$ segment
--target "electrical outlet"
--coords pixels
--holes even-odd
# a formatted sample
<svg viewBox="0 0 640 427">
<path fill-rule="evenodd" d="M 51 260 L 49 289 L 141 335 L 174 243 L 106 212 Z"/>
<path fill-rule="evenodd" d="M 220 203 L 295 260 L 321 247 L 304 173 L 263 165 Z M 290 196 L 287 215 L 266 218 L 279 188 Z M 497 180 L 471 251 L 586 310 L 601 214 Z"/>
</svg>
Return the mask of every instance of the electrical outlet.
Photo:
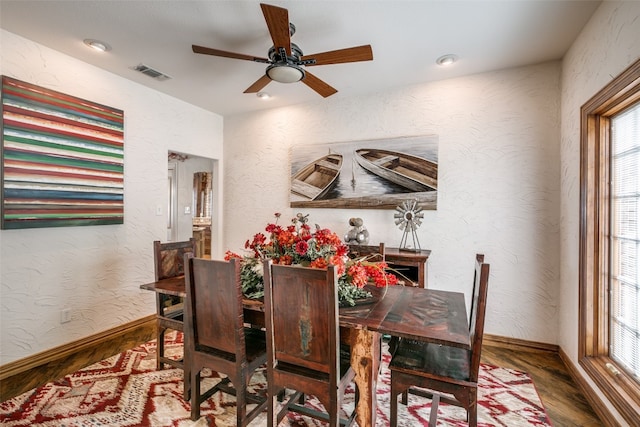
<svg viewBox="0 0 640 427">
<path fill-rule="evenodd" d="M 67 308 L 60 311 L 60 322 L 61 324 L 70 322 L 72 320 L 72 316 L 71 309 Z"/>
</svg>

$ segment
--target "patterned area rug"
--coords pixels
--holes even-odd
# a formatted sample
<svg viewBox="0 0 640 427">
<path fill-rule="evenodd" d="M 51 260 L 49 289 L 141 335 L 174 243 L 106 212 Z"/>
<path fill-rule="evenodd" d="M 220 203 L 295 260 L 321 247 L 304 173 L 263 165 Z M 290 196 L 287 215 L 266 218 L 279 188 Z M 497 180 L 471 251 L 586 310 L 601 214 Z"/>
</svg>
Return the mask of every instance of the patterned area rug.
<svg viewBox="0 0 640 427">
<path fill-rule="evenodd" d="M 0 404 L 0 424 L 7 426 L 123 427 L 138 426 L 158 427 L 171 426 L 180 427 L 235 426 L 235 398 L 218 392 L 202 405 L 201 418 L 195 422 L 190 420 L 190 405 L 182 399 L 183 385 L 183 371 L 178 369 L 167 369 L 159 371 L 155 369 L 155 340 L 92 365 L 59 380 L 34 389 Z M 478 425 L 482 427 L 495 426 L 515 427 L 524 426 L 552 426 L 530 377 L 525 373 L 483 364 L 481 370 Z M 399 427 L 428 426 L 430 400 L 410 395 L 409 406 L 399 405 Z M 378 409 L 377 426 L 389 426 L 389 372 L 386 367 L 390 357 L 385 346 L 377 393 Z M 439 413 L 437 426 L 455 427 L 467 425 L 464 409 L 441 403 L 438 409 Z M 311 419 L 290 413 L 280 426 L 312 427 L 326 425 Z M 166 351 L 174 357 L 180 357 L 182 350 L 182 333 L 168 333 Z M 253 391 L 265 390 L 265 372 L 258 372 L 251 381 Z M 353 410 L 353 388 L 347 392 L 344 410 Z M 204 380 L 208 386 L 221 378 L 216 373 L 209 372 Z M 266 424 L 266 411 L 252 422 L 250 426 L 262 426 Z M 307 405 L 321 408 L 317 400 L 309 398 Z"/>
</svg>

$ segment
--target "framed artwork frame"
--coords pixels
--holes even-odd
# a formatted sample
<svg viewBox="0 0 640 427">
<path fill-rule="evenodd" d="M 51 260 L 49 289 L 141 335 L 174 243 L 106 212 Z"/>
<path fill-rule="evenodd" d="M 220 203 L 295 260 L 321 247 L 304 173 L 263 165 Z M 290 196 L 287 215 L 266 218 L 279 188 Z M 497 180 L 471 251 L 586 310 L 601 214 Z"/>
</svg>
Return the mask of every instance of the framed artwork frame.
<svg viewBox="0 0 640 427">
<path fill-rule="evenodd" d="M 113 224 L 124 224 L 124 111 L 51 90 L 2 75 L 2 114 L 1 187 L 0 224 L 2 229 L 14 229 Z"/>
<path fill-rule="evenodd" d="M 291 147 L 291 173 L 290 206 L 296 208 L 347 208 L 370 209 L 394 209 L 404 201 L 409 199 L 417 201 L 423 210 L 437 210 L 438 166 L 438 137 L 434 135 L 419 136 L 345 142 Z"/>
</svg>

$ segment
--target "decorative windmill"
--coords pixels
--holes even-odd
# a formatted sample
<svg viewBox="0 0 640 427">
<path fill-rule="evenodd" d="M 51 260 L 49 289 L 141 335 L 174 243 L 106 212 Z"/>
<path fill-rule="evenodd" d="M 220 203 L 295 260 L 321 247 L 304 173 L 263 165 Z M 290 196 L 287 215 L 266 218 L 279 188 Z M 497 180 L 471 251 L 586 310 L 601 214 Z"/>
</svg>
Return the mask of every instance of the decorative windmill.
<svg viewBox="0 0 640 427">
<path fill-rule="evenodd" d="M 399 249 L 405 251 L 419 252 L 421 249 L 418 239 L 417 232 L 417 228 L 421 225 L 424 214 L 418 204 L 417 200 L 405 200 L 400 206 L 396 207 L 396 213 L 394 213 L 395 223 L 403 232 L 400 244 Z M 413 245 L 411 246 L 407 246 L 407 241 L 409 233 L 411 233 Z"/>
</svg>

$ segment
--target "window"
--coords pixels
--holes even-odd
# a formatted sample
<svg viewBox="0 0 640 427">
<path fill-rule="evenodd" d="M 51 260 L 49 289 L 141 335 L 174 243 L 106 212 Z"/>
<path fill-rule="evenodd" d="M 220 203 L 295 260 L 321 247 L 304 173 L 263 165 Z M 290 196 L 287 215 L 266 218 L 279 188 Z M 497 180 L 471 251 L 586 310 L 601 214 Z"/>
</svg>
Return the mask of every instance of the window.
<svg viewBox="0 0 640 427">
<path fill-rule="evenodd" d="M 637 420 L 640 415 L 640 268 L 638 261 L 640 257 L 640 60 L 622 73 L 584 105 L 581 110 L 581 179 L 580 222 L 580 288 L 579 361 L 583 368 L 627 421 Z"/>
<path fill-rule="evenodd" d="M 611 141 L 612 149 L 611 169 L 612 173 L 611 208 L 612 212 L 611 231 L 611 260 L 612 272 L 610 280 L 610 340 L 609 344 L 610 356 L 636 380 L 640 380 L 640 318 L 639 314 L 640 304 L 640 236 L 639 232 L 640 216 L 640 103 L 636 103 L 628 110 L 611 117 Z"/>
</svg>

